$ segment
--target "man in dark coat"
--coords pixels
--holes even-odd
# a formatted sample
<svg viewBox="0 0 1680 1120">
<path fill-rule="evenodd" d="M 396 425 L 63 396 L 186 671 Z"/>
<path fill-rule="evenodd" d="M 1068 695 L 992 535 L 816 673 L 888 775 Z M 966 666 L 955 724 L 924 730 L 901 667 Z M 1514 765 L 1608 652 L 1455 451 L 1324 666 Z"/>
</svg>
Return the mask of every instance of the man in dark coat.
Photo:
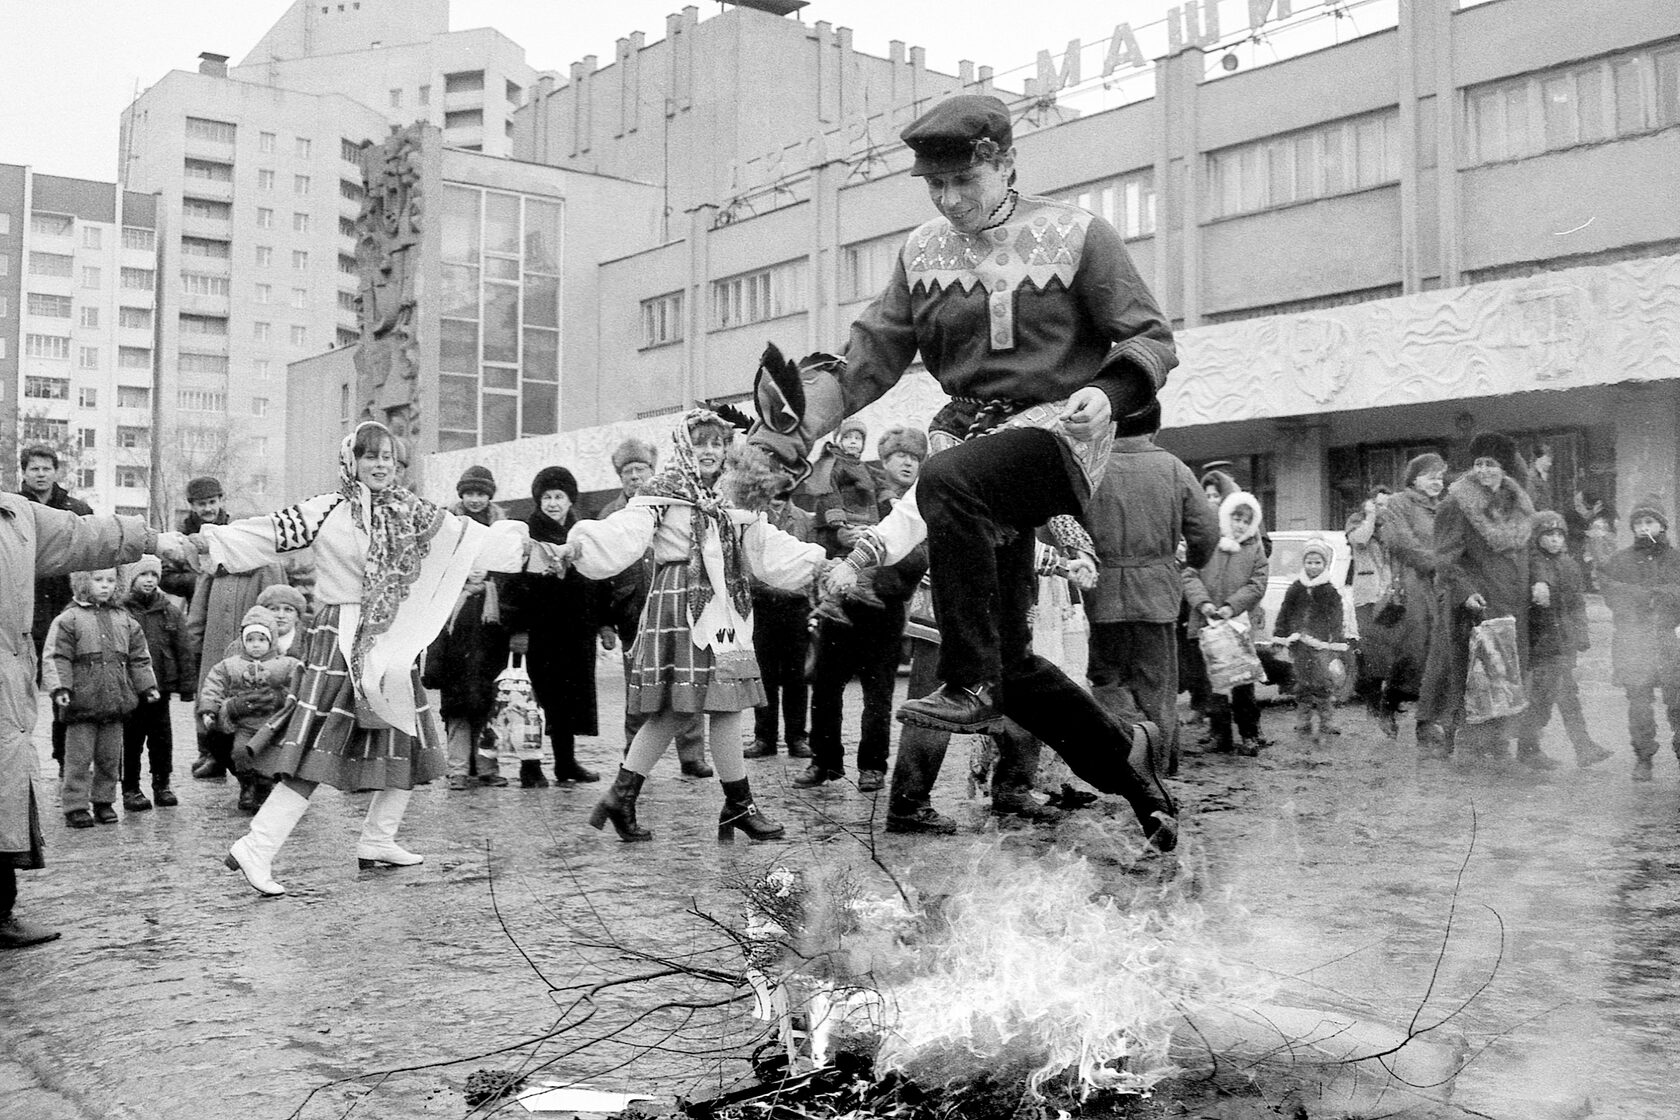
<svg viewBox="0 0 1680 1120">
<path fill-rule="evenodd" d="M 1119 420 L 1104 483 L 1092 497 L 1089 526 L 1097 548 L 1098 583 L 1084 598 L 1090 625 L 1087 675 L 1098 702 L 1124 727 L 1149 719 L 1159 727 L 1157 769 L 1172 775 L 1178 768 L 1176 699 L 1179 688 L 1176 627 L 1184 597 L 1176 550 L 1183 543 L 1186 566 L 1199 569 L 1209 561 L 1220 536 L 1217 515 L 1188 466 L 1153 442 L 1162 417 L 1159 400 Z"/>
<path fill-rule="evenodd" d="M 221 483 L 215 477 L 201 476 L 189 481 L 186 492 L 189 511 L 180 522 L 178 531 L 189 536 L 195 535 L 203 525 L 225 525 L 231 519 L 223 507 L 224 493 Z M 198 576 L 187 565 L 166 565 L 160 584 L 161 589 L 190 603 L 196 588 Z"/>
<path fill-rule="evenodd" d="M 1604 598 L 1613 613 L 1612 681 L 1627 691 L 1629 735 L 1636 758 L 1633 781 L 1652 781 L 1652 763 L 1657 750 L 1654 706 L 1657 689 L 1661 690 L 1676 754 L 1680 758 L 1680 641 L 1675 632 L 1680 623 L 1680 556 L 1668 539 L 1669 519 L 1660 499 L 1652 496 L 1635 506 L 1629 517 L 1635 544 L 1612 555 L 1599 572 Z"/>
<path fill-rule="evenodd" d="M 604 648 L 611 650 L 616 645 L 621 650 L 628 677 L 630 647 L 638 632 L 653 573 L 652 549 L 640 561 L 607 581 L 607 618 L 600 635 Z M 622 509 L 652 475 L 657 462 L 657 452 L 649 442 L 631 437 L 620 443 L 610 460 L 621 481 L 621 492 L 595 515 L 602 519 Z M 696 712 L 685 722 L 675 741 L 682 774 L 687 777 L 708 778 L 714 773 L 705 758 L 706 721 L 704 713 Z M 625 751 L 649 715 L 627 709 L 624 718 Z"/>
<path fill-rule="evenodd" d="M 27 446 L 20 454 L 21 496 L 30 501 L 55 509 L 82 516 L 93 514 L 90 506 L 69 494 L 59 482 L 60 461 L 56 450 L 42 445 Z M 51 623 L 72 599 L 68 574 L 40 578 L 36 581 L 32 637 L 38 665 Z M 66 730 L 55 707 L 51 730 L 52 757 L 62 764 Z"/>
<path fill-rule="evenodd" d="M 778 717 L 790 757 L 810 757 L 811 751 L 807 735 L 810 690 L 804 674 L 809 644 L 810 595 L 804 590 L 790 591 L 772 587 L 755 577 L 752 581 L 754 645 L 766 702 L 755 709 L 753 744 L 742 752 L 745 758 L 769 758 L 777 753 Z M 813 517 L 791 501 L 792 480 L 786 491 L 771 501 L 767 516 L 770 524 L 804 542 L 813 540 Z"/>
</svg>

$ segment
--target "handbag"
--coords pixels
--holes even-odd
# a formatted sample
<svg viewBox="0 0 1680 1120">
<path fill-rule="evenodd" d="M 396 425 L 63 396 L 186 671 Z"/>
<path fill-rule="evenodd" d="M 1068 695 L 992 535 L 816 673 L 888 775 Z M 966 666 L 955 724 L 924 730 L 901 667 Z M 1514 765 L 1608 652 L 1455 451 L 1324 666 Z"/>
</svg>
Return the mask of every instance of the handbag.
<svg viewBox="0 0 1680 1120">
<path fill-rule="evenodd" d="M 480 736 L 480 749 L 486 753 L 510 752 L 521 761 L 542 761 L 546 755 L 544 715 L 535 698 L 532 683 L 520 655 L 510 653 L 507 666 L 495 679 L 495 696 L 490 715 Z"/>
<path fill-rule="evenodd" d="M 1211 690 L 1218 693 L 1230 693 L 1233 688 L 1246 684 L 1257 684 L 1263 679 L 1263 668 L 1254 647 L 1252 634 L 1246 624 L 1239 627 L 1234 620 L 1211 619 L 1199 630 L 1198 639 L 1206 666 Z"/>
<path fill-rule="evenodd" d="M 1404 618 L 1406 607 L 1406 594 L 1404 584 L 1399 576 L 1394 576 L 1376 602 L 1373 619 L 1377 624 L 1385 626 L 1394 626 Z"/>
<path fill-rule="evenodd" d="M 1471 631 L 1469 639 L 1469 659 L 1465 689 L 1465 721 L 1473 726 L 1522 713 L 1527 706 L 1515 619 L 1508 615 L 1484 620 Z"/>
</svg>

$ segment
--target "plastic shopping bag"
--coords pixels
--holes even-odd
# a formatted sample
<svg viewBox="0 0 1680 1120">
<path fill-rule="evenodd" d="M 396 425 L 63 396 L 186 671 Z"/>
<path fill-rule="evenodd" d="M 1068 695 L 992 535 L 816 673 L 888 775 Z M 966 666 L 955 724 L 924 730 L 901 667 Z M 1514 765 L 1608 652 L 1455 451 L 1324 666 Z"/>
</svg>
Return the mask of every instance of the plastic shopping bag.
<svg viewBox="0 0 1680 1120">
<path fill-rule="evenodd" d="M 1263 668 L 1254 647 L 1251 629 L 1246 618 L 1239 616 L 1230 620 L 1212 618 L 1199 631 L 1199 643 L 1206 666 L 1212 691 L 1226 694 L 1239 685 L 1260 683 L 1263 679 Z"/>
<path fill-rule="evenodd" d="M 1469 641 L 1469 664 L 1465 692 L 1465 717 L 1468 724 L 1479 724 L 1521 713 L 1527 707 L 1515 619 L 1509 616 L 1484 620 L 1472 630 Z"/>
<path fill-rule="evenodd" d="M 543 713 L 535 698 L 531 680 L 518 655 L 510 655 L 508 665 L 495 679 L 495 699 L 482 736 L 481 749 L 488 753 L 512 754 L 521 761 L 543 761 L 547 756 Z"/>
</svg>

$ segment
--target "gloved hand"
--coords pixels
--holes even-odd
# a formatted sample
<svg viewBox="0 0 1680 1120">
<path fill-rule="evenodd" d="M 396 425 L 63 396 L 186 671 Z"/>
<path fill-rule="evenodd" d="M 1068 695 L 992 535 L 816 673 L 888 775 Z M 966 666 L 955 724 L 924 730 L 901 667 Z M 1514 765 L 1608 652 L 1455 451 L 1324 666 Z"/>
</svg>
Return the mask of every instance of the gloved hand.
<svg viewBox="0 0 1680 1120">
<path fill-rule="evenodd" d="M 206 711 L 198 713 L 198 719 L 201 726 L 205 732 L 212 732 L 216 730 L 217 721 L 217 717 L 214 712 Z"/>
<path fill-rule="evenodd" d="M 71 691 L 68 689 L 61 688 L 53 691 L 51 695 L 52 702 L 55 708 L 61 710 L 65 708 L 69 705 L 71 698 Z"/>
<path fill-rule="evenodd" d="M 610 626 L 602 626 L 599 631 L 599 638 L 602 648 L 607 651 L 612 651 L 617 647 L 618 639 L 615 629 Z"/>
</svg>

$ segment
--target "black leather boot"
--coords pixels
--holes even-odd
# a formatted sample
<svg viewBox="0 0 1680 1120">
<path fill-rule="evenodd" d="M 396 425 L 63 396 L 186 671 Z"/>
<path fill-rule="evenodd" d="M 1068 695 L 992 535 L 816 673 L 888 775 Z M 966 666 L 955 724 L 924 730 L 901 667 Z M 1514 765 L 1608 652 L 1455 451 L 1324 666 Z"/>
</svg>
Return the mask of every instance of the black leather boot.
<svg viewBox="0 0 1680 1120">
<path fill-rule="evenodd" d="M 652 839 L 652 832 L 639 826 L 636 817 L 636 803 L 645 780 L 644 776 L 620 767 L 613 783 L 594 808 L 589 819 L 590 825 L 600 831 L 610 819 L 621 841 L 628 842 L 648 841 Z"/>
<path fill-rule="evenodd" d="M 985 685 L 969 688 L 944 684 L 927 696 L 906 701 L 898 710 L 897 719 L 908 724 L 960 734 L 992 732 L 1002 726 L 1001 714 L 993 703 L 992 689 Z"/>
<path fill-rule="evenodd" d="M 725 796 L 725 803 L 719 817 L 718 840 L 720 844 L 732 843 L 734 831 L 738 829 L 752 840 L 759 841 L 780 838 L 785 832 L 785 827 L 762 814 L 754 804 L 748 779 L 744 778 L 737 781 L 726 781 L 721 783 Z"/>
</svg>

